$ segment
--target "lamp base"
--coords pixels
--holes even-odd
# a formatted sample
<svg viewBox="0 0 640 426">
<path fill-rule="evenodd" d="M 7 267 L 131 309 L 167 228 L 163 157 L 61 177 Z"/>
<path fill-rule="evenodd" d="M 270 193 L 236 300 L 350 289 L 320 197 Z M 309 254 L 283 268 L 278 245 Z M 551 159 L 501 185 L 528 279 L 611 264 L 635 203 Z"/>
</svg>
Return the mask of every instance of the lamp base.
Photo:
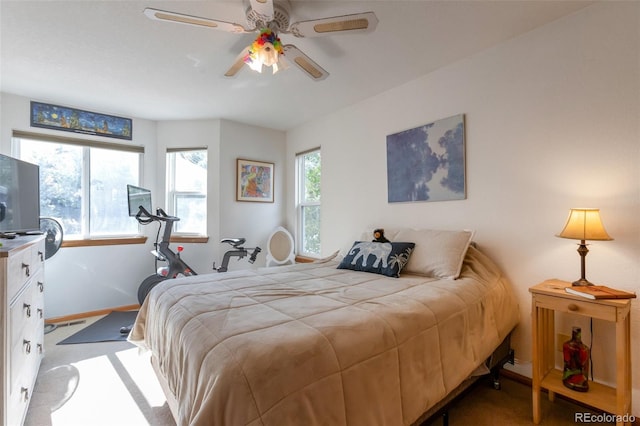
<svg viewBox="0 0 640 426">
<path fill-rule="evenodd" d="M 578 280 L 573 282 L 572 285 L 573 286 L 590 286 L 595 285 L 584 278 L 582 278 Z"/>
</svg>

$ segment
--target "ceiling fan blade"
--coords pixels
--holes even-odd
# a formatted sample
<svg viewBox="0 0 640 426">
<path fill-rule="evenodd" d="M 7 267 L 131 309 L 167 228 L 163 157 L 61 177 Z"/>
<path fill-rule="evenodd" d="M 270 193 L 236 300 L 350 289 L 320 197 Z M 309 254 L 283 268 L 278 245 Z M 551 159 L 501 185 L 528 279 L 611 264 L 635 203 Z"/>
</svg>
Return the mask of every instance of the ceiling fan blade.
<svg viewBox="0 0 640 426">
<path fill-rule="evenodd" d="M 378 21 L 374 12 L 366 12 L 355 14 L 331 17 L 327 18 L 296 22 L 291 25 L 288 31 L 298 37 L 312 37 L 336 34 L 337 33 L 361 33 L 374 31 L 377 25 Z"/>
<path fill-rule="evenodd" d="M 250 5 L 252 10 L 261 16 L 267 22 L 272 21 L 274 14 L 274 9 L 273 0 L 250 0 Z"/>
<path fill-rule="evenodd" d="M 242 68 L 245 64 L 244 59 L 248 55 L 250 47 L 248 46 L 243 49 L 239 55 L 237 56 L 232 65 L 224 75 L 227 77 L 234 77 Z"/>
<path fill-rule="evenodd" d="M 295 65 L 310 77 L 313 81 L 319 81 L 323 80 L 329 76 L 329 73 L 312 60 L 295 46 L 290 44 L 283 46 L 284 54 L 288 61 L 289 61 Z"/>
<path fill-rule="evenodd" d="M 235 33 L 246 33 L 251 31 L 246 30 L 242 25 L 223 21 L 189 15 L 173 12 L 150 8 L 145 8 L 144 13 L 148 18 L 155 20 L 204 27 Z"/>
</svg>

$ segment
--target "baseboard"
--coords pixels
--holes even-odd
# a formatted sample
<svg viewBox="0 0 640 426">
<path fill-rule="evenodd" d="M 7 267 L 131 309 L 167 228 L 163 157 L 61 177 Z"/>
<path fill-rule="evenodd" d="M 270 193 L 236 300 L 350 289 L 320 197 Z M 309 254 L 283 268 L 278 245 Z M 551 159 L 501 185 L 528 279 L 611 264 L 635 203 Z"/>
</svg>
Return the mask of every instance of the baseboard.
<svg viewBox="0 0 640 426">
<path fill-rule="evenodd" d="M 532 386 L 532 379 L 530 378 L 510 370 L 505 369 L 501 369 L 499 375 L 500 373 L 500 377 L 504 377 L 516 382 L 523 384 L 530 387 Z"/>
<path fill-rule="evenodd" d="M 140 305 L 138 303 L 133 305 L 129 305 L 86 312 L 56 317 L 48 318 L 45 320 L 45 324 L 53 324 L 71 322 L 91 317 L 97 316 L 106 315 L 113 311 L 124 311 L 135 310 L 139 309 Z"/>
</svg>

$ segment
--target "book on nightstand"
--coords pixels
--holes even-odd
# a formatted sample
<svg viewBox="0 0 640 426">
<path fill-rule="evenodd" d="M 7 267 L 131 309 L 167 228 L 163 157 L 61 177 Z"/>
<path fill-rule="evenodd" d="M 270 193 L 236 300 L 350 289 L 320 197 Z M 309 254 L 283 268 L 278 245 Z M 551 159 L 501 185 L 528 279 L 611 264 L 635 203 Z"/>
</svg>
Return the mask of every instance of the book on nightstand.
<svg viewBox="0 0 640 426">
<path fill-rule="evenodd" d="M 637 294 L 615 289 L 601 285 L 591 285 L 589 286 L 578 286 L 566 287 L 565 290 L 567 293 L 591 299 L 628 299 L 635 298 Z"/>
</svg>

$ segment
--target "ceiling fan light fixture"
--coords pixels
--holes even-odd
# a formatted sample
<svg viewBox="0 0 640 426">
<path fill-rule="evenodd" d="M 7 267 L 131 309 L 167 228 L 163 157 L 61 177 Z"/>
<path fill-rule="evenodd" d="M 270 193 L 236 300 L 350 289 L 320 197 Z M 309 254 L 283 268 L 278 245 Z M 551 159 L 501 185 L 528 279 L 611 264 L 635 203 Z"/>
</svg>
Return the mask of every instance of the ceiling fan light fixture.
<svg viewBox="0 0 640 426">
<path fill-rule="evenodd" d="M 210 28 L 215 30 L 241 34 L 259 32 L 259 36 L 239 53 L 231 66 L 225 73 L 226 77 L 235 77 L 245 64 L 255 71 L 261 73 L 264 66 L 271 67 L 274 74 L 293 65 L 314 81 L 322 81 L 330 75 L 327 71 L 293 44 L 283 46 L 277 34 L 288 34 L 300 38 L 326 36 L 337 34 L 358 34 L 374 32 L 379 20 L 373 11 L 299 21 L 290 24 L 290 0 L 245 0 L 247 26 L 221 20 L 206 18 L 151 8 L 145 8 L 144 13 L 149 19 Z"/>
<path fill-rule="evenodd" d="M 268 28 L 262 28 L 259 35 L 249 48 L 248 52 L 243 61 L 253 70 L 261 73 L 263 66 L 272 67 L 274 75 L 278 71 L 278 67 L 280 56 L 284 53 L 281 41 L 280 40 L 275 32 Z"/>
</svg>

